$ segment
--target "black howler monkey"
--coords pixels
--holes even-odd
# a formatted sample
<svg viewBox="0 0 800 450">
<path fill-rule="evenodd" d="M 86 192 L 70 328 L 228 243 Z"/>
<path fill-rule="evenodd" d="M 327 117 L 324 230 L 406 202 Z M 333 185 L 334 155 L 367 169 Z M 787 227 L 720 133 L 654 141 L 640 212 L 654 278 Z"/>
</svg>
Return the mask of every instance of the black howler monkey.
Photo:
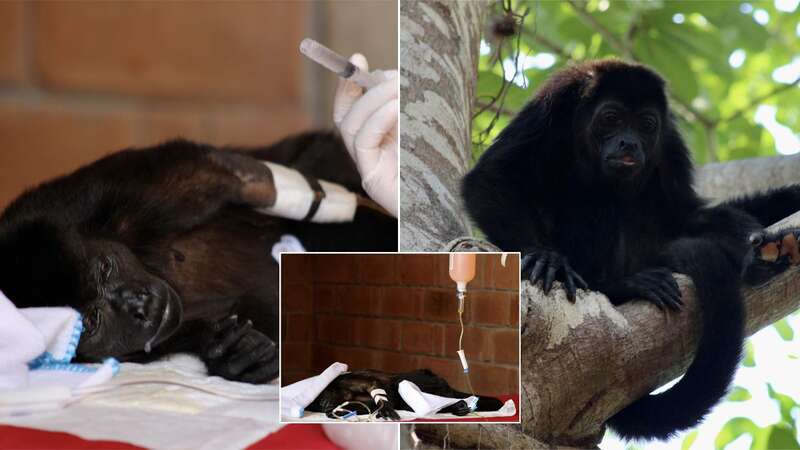
<svg viewBox="0 0 800 450">
<path fill-rule="evenodd" d="M 367 406 L 369 410 L 364 409 L 359 403 L 352 403 L 344 407 L 360 415 L 378 411 L 376 417 L 391 420 L 400 420 L 397 410 L 413 411 L 400 395 L 398 388 L 401 381 L 408 380 L 416 385 L 424 392 L 451 398 L 466 398 L 471 395 L 453 389 L 444 379 L 426 368 L 404 373 L 391 373 L 374 370 L 363 370 L 344 373 L 335 378 L 305 409 L 314 412 L 323 412 L 329 417 L 334 418 L 333 409 L 345 402 L 360 402 Z M 479 396 L 475 411 L 497 411 L 504 405 L 499 399 L 486 396 Z M 472 411 L 464 400 L 438 411 L 442 413 L 449 413 L 459 416 L 465 416 Z M 371 392 L 376 389 L 383 389 L 387 398 L 379 403 L 372 397 Z"/>
<path fill-rule="evenodd" d="M 22 194 L 0 215 L 0 288 L 18 307 L 71 306 L 83 314 L 84 331 L 77 350 L 78 358 L 89 362 L 112 356 L 123 360 L 144 361 L 170 352 L 185 351 L 199 354 L 212 374 L 235 380 L 257 383 L 273 380 L 278 374 L 277 342 L 278 326 L 278 266 L 270 254 L 271 247 L 286 233 L 296 235 L 309 251 L 396 250 L 396 220 L 373 209 L 360 207 L 352 223 L 320 224 L 276 218 L 255 212 L 251 207 L 269 205 L 275 198 L 271 174 L 257 158 L 292 167 L 307 175 L 341 184 L 353 191 L 362 193 L 359 174 L 340 140 L 334 134 L 318 132 L 291 137 L 268 148 L 245 153 L 177 139 L 148 149 L 120 151 Z"/>
<path fill-rule="evenodd" d="M 463 181 L 462 190 L 468 212 L 490 240 L 504 250 L 523 252 L 523 275 L 549 292 L 555 279 L 560 280 L 572 302 L 578 287 L 602 292 L 616 305 L 639 298 L 676 311 L 683 303 L 673 272 L 688 274 L 694 281 L 703 317 L 703 332 L 695 357 L 685 376 L 667 392 L 643 397 L 610 418 L 609 425 L 624 438 L 666 439 L 678 431 L 695 426 L 725 394 L 738 364 L 744 337 L 744 311 L 740 287 L 742 280 L 755 284 L 797 262 L 796 229 L 765 236 L 762 228 L 800 209 L 800 187 L 789 187 L 711 207 L 698 197 L 692 186 L 693 169 L 689 153 L 669 111 L 662 78 L 643 66 L 612 59 L 579 64 L 559 71 L 542 86 L 533 99 L 502 132 Z M 760 258 L 771 249 L 781 248 L 775 258 Z"/>
</svg>

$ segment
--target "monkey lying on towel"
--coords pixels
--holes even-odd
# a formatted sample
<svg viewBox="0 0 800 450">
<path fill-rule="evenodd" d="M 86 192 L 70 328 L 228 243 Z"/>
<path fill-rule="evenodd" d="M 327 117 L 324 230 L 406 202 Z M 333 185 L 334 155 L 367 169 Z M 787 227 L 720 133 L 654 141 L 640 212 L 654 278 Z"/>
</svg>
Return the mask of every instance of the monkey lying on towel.
<svg viewBox="0 0 800 450">
<path fill-rule="evenodd" d="M 402 381 L 407 380 L 415 384 L 423 392 L 444 397 L 464 399 L 472 395 L 453 389 L 446 380 L 426 368 L 414 371 L 402 373 L 389 373 L 376 370 L 365 370 L 343 373 L 335 379 L 306 407 L 306 411 L 325 413 L 329 418 L 342 418 L 342 411 L 352 411 L 359 415 L 374 413 L 377 418 L 389 420 L 400 420 L 397 410 L 413 411 L 400 394 L 398 388 Z M 474 411 L 497 411 L 503 406 L 503 402 L 496 398 L 484 396 L 476 396 L 478 400 Z M 437 412 L 442 413 L 450 413 L 461 417 L 473 411 L 465 400 L 461 400 Z M 346 406 L 342 405 L 349 402 Z"/>
</svg>

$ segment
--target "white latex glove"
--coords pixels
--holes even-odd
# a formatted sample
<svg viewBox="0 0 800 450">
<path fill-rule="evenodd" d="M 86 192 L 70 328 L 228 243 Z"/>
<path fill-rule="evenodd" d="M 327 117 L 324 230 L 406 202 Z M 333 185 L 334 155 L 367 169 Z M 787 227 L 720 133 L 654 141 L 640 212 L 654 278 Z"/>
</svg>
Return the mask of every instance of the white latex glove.
<svg viewBox="0 0 800 450">
<path fill-rule="evenodd" d="M 398 71 L 383 71 L 385 81 L 364 92 L 362 88 L 354 83 L 343 79 L 339 80 L 335 95 L 333 116 L 334 122 L 339 129 L 346 146 L 362 177 L 362 186 L 371 198 L 396 217 L 398 213 L 398 125 L 399 89 L 397 81 Z M 349 58 L 351 62 L 363 70 L 369 70 L 365 56 L 356 54 Z"/>
<path fill-rule="evenodd" d="M 367 425 L 359 424 L 340 424 L 323 424 L 322 426 L 325 433 L 331 441 L 346 450 L 394 450 L 398 448 L 399 428 L 397 424 L 371 424 Z"/>
</svg>

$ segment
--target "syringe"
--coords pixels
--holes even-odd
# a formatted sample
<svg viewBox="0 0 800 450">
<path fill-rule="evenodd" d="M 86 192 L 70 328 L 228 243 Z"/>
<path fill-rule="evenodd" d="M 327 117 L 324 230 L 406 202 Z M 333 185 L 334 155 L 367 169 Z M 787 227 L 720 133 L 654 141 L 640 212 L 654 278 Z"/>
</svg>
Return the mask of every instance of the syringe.
<svg viewBox="0 0 800 450">
<path fill-rule="evenodd" d="M 344 57 L 312 39 L 306 38 L 300 43 L 300 52 L 312 60 L 335 73 L 342 78 L 347 79 L 366 89 L 372 88 L 382 82 L 386 79 L 381 71 L 366 72 L 360 69 Z"/>
</svg>

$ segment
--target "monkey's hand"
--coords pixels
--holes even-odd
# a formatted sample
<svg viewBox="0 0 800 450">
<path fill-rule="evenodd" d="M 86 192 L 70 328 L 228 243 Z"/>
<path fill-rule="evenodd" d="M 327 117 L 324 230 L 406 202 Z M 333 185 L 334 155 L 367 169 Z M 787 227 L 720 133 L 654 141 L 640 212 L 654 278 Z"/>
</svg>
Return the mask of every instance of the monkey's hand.
<svg viewBox="0 0 800 450">
<path fill-rule="evenodd" d="M 745 282 L 752 286 L 758 286 L 768 281 L 773 277 L 781 273 L 790 267 L 800 264 L 800 228 L 790 228 L 772 232 L 764 231 L 752 234 L 748 239 L 751 246 L 751 256 L 745 269 L 744 278 Z"/>
<path fill-rule="evenodd" d="M 217 375 L 229 380 L 259 384 L 268 382 L 276 378 L 278 374 L 277 346 L 270 338 L 258 331 L 253 329 L 251 320 L 240 322 L 237 316 L 231 316 L 212 325 L 209 334 L 209 338 L 200 355 L 211 375 Z"/>
<path fill-rule="evenodd" d="M 522 259 L 522 270 L 521 272 L 523 279 L 528 279 L 533 285 L 541 280 L 543 289 L 545 294 L 548 295 L 553 285 L 553 281 L 557 280 L 562 282 L 567 293 L 567 297 L 571 302 L 575 301 L 576 292 L 577 288 L 584 289 L 588 288 L 587 284 L 579 274 L 573 270 L 565 258 L 559 253 L 551 250 L 537 249 L 525 254 Z"/>
<path fill-rule="evenodd" d="M 440 412 L 444 412 L 451 413 L 457 416 L 465 416 L 472 411 L 469 406 L 464 400 L 460 400 L 454 404 L 440 411 Z"/>
<path fill-rule="evenodd" d="M 672 274 L 672 270 L 662 267 L 646 269 L 626 278 L 606 288 L 599 289 L 608 297 L 615 306 L 635 299 L 642 299 L 652 303 L 663 311 L 665 307 L 675 311 L 680 310 L 683 304 L 679 287 Z"/>
<path fill-rule="evenodd" d="M 377 412 L 376 417 L 380 419 L 392 421 L 397 421 L 401 420 L 399 415 L 391 404 L 387 401 L 381 402 L 382 406 Z"/>
</svg>

